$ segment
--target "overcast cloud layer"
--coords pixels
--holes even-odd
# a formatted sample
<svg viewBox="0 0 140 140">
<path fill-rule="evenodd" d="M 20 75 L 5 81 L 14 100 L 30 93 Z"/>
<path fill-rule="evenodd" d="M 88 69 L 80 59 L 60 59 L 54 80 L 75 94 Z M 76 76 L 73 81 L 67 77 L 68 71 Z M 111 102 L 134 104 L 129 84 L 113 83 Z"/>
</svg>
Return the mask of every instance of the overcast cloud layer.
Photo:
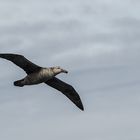
<svg viewBox="0 0 140 140">
<path fill-rule="evenodd" d="M 42 66 L 55 66 L 59 65 L 69 70 L 69 75 L 60 74 L 58 77 L 73 85 L 79 93 L 86 109 L 83 113 L 71 103 L 67 98 L 57 91 L 49 87 L 44 84 L 31 87 L 18 88 L 13 86 L 13 81 L 17 80 L 25 76 L 24 72 L 8 61 L 0 59 L 0 68 L 1 70 L 0 79 L 0 140 L 139 140 L 140 138 L 140 84 L 140 20 L 140 1 L 136 0 L 86 0 L 9 0 L 0 0 L 0 53 L 19 53 L 24 55 L 29 59 Z"/>
</svg>

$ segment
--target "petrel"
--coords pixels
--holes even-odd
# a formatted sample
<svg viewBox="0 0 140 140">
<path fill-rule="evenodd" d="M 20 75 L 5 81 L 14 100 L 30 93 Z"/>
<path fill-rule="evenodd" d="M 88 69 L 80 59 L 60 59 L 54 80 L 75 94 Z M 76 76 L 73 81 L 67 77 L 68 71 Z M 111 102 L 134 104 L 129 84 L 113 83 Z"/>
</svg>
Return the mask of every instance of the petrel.
<svg viewBox="0 0 140 140">
<path fill-rule="evenodd" d="M 0 53 L 0 57 L 8 60 L 12 62 L 16 65 L 23 69 L 26 73 L 27 75 L 22 79 L 14 82 L 14 86 L 22 87 L 26 85 L 34 85 L 42 83 L 44 83 L 61 92 L 73 102 L 77 107 L 83 111 L 84 109 L 82 102 L 79 95 L 78 94 L 74 88 L 70 85 L 57 78 L 56 79 L 56 75 L 60 74 L 61 73 L 68 73 L 68 71 L 58 66 L 56 67 L 51 67 L 47 68 L 41 67 L 33 63 L 27 59 L 22 55 L 16 54 L 4 53 Z"/>
</svg>

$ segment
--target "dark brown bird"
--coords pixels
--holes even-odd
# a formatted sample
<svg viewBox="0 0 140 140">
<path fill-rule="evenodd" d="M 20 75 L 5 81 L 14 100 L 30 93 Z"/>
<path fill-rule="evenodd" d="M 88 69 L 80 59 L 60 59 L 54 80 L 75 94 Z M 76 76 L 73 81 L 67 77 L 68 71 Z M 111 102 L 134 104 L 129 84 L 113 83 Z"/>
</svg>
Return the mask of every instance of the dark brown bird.
<svg viewBox="0 0 140 140">
<path fill-rule="evenodd" d="M 79 109 L 84 110 L 84 108 L 81 100 L 79 95 L 78 94 L 72 86 L 66 83 L 55 77 L 58 74 L 63 73 L 67 73 L 69 72 L 65 70 L 60 67 L 56 67 L 44 68 L 37 65 L 31 62 L 23 56 L 22 55 L 14 54 L 0 54 L 0 57 L 8 60 L 12 62 L 24 70 L 27 74 L 28 75 L 24 78 L 20 80 L 14 82 L 14 85 L 17 86 L 22 87 L 26 85 L 33 85 L 37 84 L 44 83 L 60 91 L 61 92 L 71 100 Z"/>
</svg>

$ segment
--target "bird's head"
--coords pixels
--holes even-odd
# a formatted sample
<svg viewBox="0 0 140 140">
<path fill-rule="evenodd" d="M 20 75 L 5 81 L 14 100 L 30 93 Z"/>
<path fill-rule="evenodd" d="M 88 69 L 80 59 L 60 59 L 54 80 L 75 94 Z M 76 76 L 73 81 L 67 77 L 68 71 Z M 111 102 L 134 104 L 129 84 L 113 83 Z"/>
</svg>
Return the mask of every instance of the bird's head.
<svg viewBox="0 0 140 140">
<path fill-rule="evenodd" d="M 57 67 L 51 67 L 52 70 L 55 75 L 59 74 L 60 73 L 68 73 L 68 71 L 64 69 L 63 69 L 59 66 L 55 66 Z"/>
</svg>

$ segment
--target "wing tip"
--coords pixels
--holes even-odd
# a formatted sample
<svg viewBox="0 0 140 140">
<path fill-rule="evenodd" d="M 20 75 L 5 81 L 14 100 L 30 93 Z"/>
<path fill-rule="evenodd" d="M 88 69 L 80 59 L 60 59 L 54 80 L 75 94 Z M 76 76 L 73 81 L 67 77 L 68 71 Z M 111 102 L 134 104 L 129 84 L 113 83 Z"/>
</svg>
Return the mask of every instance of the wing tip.
<svg viewBox="0 0 140 140">
<path fill-rule="evenodd" d="M 84 112 L 84 107 L 83 106 L 80 108 L 82 112 L 83 110 Z"/>
<path fill-rule="evenodd" d="M 75 105 L 82 111 L 84 111 L 84 107 L 81 101 L 81 100 Z"/>
</svg>

